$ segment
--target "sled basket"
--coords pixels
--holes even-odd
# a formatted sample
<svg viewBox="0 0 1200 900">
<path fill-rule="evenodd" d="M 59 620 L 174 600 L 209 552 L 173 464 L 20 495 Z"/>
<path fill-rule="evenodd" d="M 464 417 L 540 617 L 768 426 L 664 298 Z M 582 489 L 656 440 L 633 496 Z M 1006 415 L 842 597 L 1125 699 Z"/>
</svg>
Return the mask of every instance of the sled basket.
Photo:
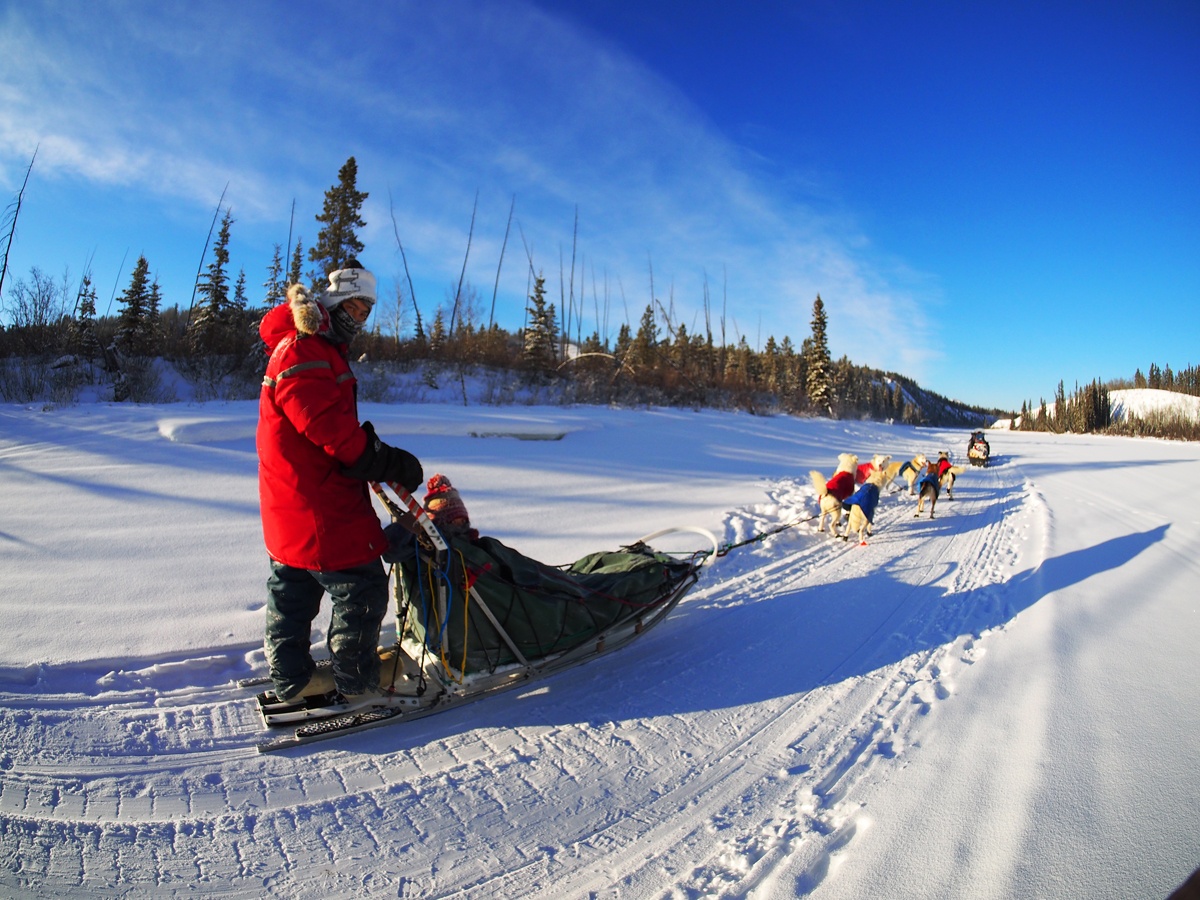
<svg viewBox="0 0 1200 900">
<path fill-rule="evenodd" d="M 695 581 L 704 562 L 702 553 L 685 560 L 655 551 L 641 542 L 615 551 L 591 553 L 566 566 L 546 565 L 521 554 L 495 538 L 446 537 L 449 548 L 440 569 L 434 555 L 418 551 L 396 565 L 396 590 L 401 609 L 406 610 L 402 628 L 404 640 L 437 656 L 446 670 L 459 676 L 493 672 L 514 664 L 535 668 L 542 662 L 586 646 L 593 652 L 608 634 L 638 632 L 661 619 Z"/>
</svg>

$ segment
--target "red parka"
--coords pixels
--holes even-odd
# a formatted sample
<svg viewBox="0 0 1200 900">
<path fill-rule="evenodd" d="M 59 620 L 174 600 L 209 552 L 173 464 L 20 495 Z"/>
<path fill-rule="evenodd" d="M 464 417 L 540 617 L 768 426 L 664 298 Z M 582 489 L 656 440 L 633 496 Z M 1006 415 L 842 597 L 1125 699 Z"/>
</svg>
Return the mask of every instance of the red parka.
<svg viewBox="0 0 1200 900">
<path fill-rule="evenodd" d="M 271 558 L 286 565 L 313 570 L 336 570 L 365 564 L 380 556 L 388 546 L 365 481 L 344 477 L 342 467 L 352 465 L 366 449 L 367 436 L 357 418 L 355 380 L 345 357 L 345 347 L 316 332 L 328 321 L 326 312 L 302 290 L 289 292 L 290 301 L 267 312 L 259 331 L 271 353 L 261 391 L 257 436 L 260 506 L 266 548 Z"/>
</svg>

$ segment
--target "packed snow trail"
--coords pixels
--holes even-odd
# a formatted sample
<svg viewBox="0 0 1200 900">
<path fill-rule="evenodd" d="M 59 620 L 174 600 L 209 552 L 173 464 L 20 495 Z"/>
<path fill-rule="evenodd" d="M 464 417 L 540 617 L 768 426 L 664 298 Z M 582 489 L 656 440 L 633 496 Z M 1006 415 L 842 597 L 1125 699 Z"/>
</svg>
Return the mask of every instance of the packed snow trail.
<svg viewBox="0 0 1200 900">
<path fill-rule="evenodd" d="M 1162 442 L 996 433 L 991 466 L 967 471 L 930 521 L 904 493 L 885 493 L 867 546 L 815 533 L 808 468 L 829 468 L 841 449 L 909 454 L 956 446 L 962 434 L 877 425 L 677 411 L 372 409 L 371 418 L 461 479 L 473 518 L 534 557 L 561 561 L 669 525 L 700 524 L 732 545 L 798 519 L 801 523 L 722 557 L 662 624 L 623 650 L 535 685 L 430 717 L 264 758 L 252 689 L 236 691 L 234 680 L 261 671 L 262 554 L 254 505 L 253 405 L 161 410 L 124 407 L 65 411 L 0 410 L 0 578 L 5 625 L 0 662 L 0 893 L 13 896 L 446 897 L 756 898 L 1166 896 L 1200 860 L 1200 781 L 1190 748 L 1199 727 L 1196 582 L 1200 575 L 1200 499 L 1194 486 L 1200 447 Z M 566 435 L 560 442 L 468 437 L 472 434 L 527 434 L 533 427 Z"/>
<path fill-rule="evenodd" d="M 981 636 L 1005 623 L 1030 597 L 1005 585 L 1036 564 L 1044 510 L 1013 468 L 998 465 L 961 478 L 953 501 L 943 496 L 934 520 L 912 518 L 914 502 L 902 492 L 885 495 L 867 546 L 816 533 L 809 522 L 732 553 L 714 566 L 662 627 L 620 653 L 551 679 L 525 695 L 502 696 L 428 720 L 389 726 L 281 761 L 257 757 L 252 744 L 261 731 L 250 692 L 229 685 L 262 659 L 257 647 L 192 659 L 162 659 L 133 670 L 81 664 L 6 671 L 0 684 L 0 726 L 6 739 L 0 812 L 4 817 L 9 886 L 96 895 L 125 891 L 182 896 L 203 883 L 227 896 L 339 897 L 396 883 L 402 896 L 589 896 L 618 888 L 626 896 L 656 896 L 670 883 L 684 896 L 740 896 L 770 879 L 782 860 L 803 870 L 796 884 L 815 888 L 833 856 L 852 845 L 858 826 L 852 788 L 905 756 L 911 723 L 952 692 L 954 670 L 973 661 Z M 731 514 L 725 529 L 731 540 L 814 507 L 811 489 L 785 479 L 769 489 L 771 503 Z"/>
</svg>

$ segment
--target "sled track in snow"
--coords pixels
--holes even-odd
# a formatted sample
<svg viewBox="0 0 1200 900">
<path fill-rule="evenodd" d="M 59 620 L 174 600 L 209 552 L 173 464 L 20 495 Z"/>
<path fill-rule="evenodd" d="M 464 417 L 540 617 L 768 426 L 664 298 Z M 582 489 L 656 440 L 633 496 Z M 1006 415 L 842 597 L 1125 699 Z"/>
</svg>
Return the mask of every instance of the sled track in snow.
<svg viewBox="0 0 1200 900">
<path fill-rule="evenodd" d="M 934 520 L 912 518 L 915 499 L 885 494 L 868 546 L 834 540 L 805 523 L 718 561 L 662 627 L 619 653 L 553 678 L 529 691 L 323 745 L 320 750 L 261 757 L 253 748 L 260 729 L 250 692 L 227 687 L 246 662 L 239 653 L 153 665 L 138 673 L 88 671 L 85 667 L 0 673 L 0 785 L 1 887 L 12 893 L 171 897 L 203 891 L 227 897 L 343 897 L 377 893 L 405 897 L 737 897 L 764 883 L 801 895 L 818 886 L 837 854 L 852 853 L 862 816 L 854 788 L 903 763 L 915 722 L 954 690 L 953 671 L 979 657 L 981 638 L 1010 620 L 1014 606 L 1004 587 L 1016 568 L 1037 564 L 1019 554 L 1044 511 L 1012 465 L 968 470 Z M 799 482 L 782 482 L 771 490 L 775 505 L 812 509 L 812 494 Z M 730 531 L 740 534 L 779 522 L 753 508 L 730 515 Z M 795 647 L 795 670 L 771 671 L 781 640 Z M 346 874 L 338 863 L 370 858 L 370 876 Z M 246 860 L 278 859 L 269 872 Z"/>
<path fill-rule="evenodd" d="M 709 776 L 682 788 L 683 798 L 671 794 L 662 809 L 639 809 L 635 820 L 647 822 L 617 861 L 611 851 L 591 867 L 553 878 L 555 887 L 575 896 L 602 895 L 616 872 L 626 871 L 621 883 L 636 896 L 740 897 L 770 879 L 783 879 L 783 894 L 808 894 L 825 876 L 832 856 L 852 846 L 858 809 L 852 801 L 853 785 L 906 750 L 906 733 L 914 720 L 953 692 L 945 677 L 956 665 L 972 663 L 978 653 L 971 623 L 1005 620 L 1002 582 L 1013 573 L 1023 512 L 1037 516 L 1036 503 L 992 469 L 989 477 L 962 483 L 956 499 L 939 503 L 946 526 L 940 540 L 923 532 L 930 520 L 911 523 L 913 501 L 897 496 L 881 507 L 875 535 L 864 548 L 825 537 L 734 577 L 729 584 L 703 592 L 692 602 L 743 603 L 757 592 L 841 580 L 886 565 L 901 565 L 912 573 L 911 586 L 879 606 L 880 618 L 852 652 L 831 667 L 818 688 L 739 716 L 737 739 L 707 746 Z M 886 656 L 887 638 L 898 630 L 907 642 L 931 646 L 873 670 L 869 676 L 838 681 L 838 673 L 859 657 Z M 687 862 L 677 867 L 645 853 L 645 846 L 671 848 L 670 856 Z M 663 884 L 676 884 L 678 893 L 661 890 Z"/>
</svg>

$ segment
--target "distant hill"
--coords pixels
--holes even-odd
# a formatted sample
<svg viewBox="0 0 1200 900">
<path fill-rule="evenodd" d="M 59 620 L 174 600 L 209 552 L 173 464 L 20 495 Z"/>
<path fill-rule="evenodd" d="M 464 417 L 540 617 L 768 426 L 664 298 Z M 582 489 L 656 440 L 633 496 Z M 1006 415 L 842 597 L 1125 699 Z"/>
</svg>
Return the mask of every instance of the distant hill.
<svg viewBox="0 0 1200 900">
<path fill-rule="evenodd" d="M 984 428 L 993 425 L 998 418 L 1011 416 L 1012 412 L 968 405 L 923 388 L 910 378 L 894 373 L 887 373 L 887 378 L 899 383 L 906 401 L 920 410 L 920 417 L 923 424 L 944 427 Z"/>
<path fill-rule="evenodd" d="M 1169 391 L 1144 388 L 1134 389 L 1113 390 L 1109 392 L 1113 423 L 1123 423 L 1133 416 L 1144 418 L 1157 413 L 1171 413 L 1184 416 L 1194 422 L 1200 423 L 1200 397 Z"/>
</svg>

